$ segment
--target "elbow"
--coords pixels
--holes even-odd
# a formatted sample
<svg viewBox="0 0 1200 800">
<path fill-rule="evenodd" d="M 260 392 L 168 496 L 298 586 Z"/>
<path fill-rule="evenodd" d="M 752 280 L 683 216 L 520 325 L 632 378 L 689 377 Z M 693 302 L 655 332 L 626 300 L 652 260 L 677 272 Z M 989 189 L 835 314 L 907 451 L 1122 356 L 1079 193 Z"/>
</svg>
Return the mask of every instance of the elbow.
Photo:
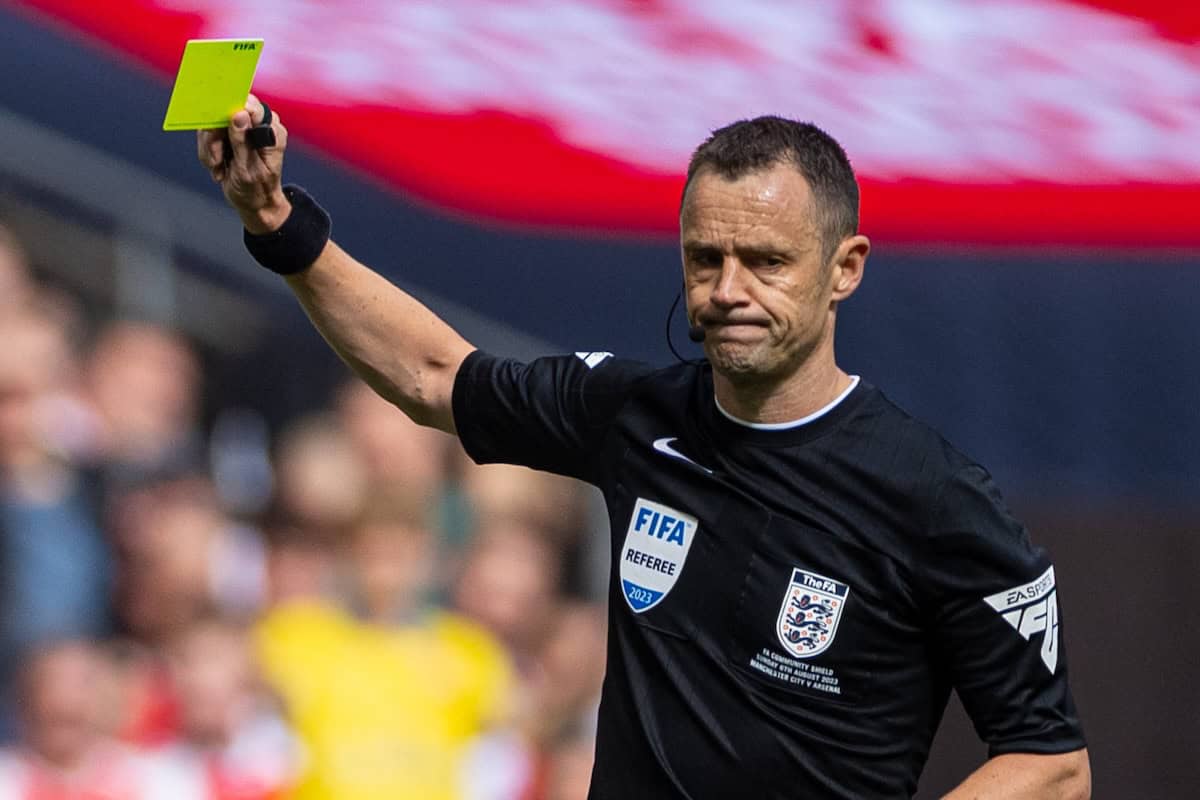
<svg viewBox="0 0 1200 800">
<path fill-rule="evenodd" d="M 1060 791 L 1056 792 L 1055 796 L 1067 800 L 1090 800 L 1092 793 L 1092 784 L 1089 759 L 1087 750 L 1084 749 L 1068 754 L 1069 758 L 1064 759 L 1062 776 L 1059 782 Z"/>
<path fill-rule="evenodd" d="M 416 424 L 454 433 L 451 397 L 455 373 L 444 369 L 413 369 L 400 376 L 391 375 L 372 369 L 356 365 L 356 372 L 375 393 L 402 411 Z"/>
<path fill-rule="evenodd" d="M 1061 794 L 1054 795 L 1063 800 L 1091 800 L 1092 795 L 1090 777 L 1086 776 L 1085 777 L 1074 779 L 1069 783 L 1063 786 L 1063 790 Z"/>
<path fill-rule="evenodd" d="M 392 394 L 384 394 L 385 398 L 401 409 L 413 421 L 419 425 L 434 428 L 453 435 L 457 433 L 453 418 L 452 397 L 455 372 L 440 371 L 419 371 L 414 373 L 407 392 L 396 392 Z"/>
</svg>

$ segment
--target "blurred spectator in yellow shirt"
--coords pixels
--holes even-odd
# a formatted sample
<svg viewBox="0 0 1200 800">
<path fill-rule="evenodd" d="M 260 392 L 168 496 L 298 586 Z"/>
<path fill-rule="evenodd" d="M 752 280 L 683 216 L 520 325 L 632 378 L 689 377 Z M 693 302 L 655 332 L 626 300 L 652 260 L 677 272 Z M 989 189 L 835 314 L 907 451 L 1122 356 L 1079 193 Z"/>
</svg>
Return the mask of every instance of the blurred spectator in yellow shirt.
<svg viewBox="0 0 1200 800">
<path fill-rule="evenodd" d="M 288 596 L 267 613 L 256 633 L 267 678 L 281 695 L 305 748 L 305 768 L 294 797 L 299 800 L 445 800 L 463 797 L 468 783 L 464 771 L 480 737 L 505 726 L 510 700 L 510 669 L 502 647 L 481 628 L 456 615 L 430 608 L 426 602 L 436 552 L 428 522 L 429 498 L 420 494 L 376 494 L 349 534 L 342 604 L 317 594 L 305 595 L 292 586 Z"/>
</svg>

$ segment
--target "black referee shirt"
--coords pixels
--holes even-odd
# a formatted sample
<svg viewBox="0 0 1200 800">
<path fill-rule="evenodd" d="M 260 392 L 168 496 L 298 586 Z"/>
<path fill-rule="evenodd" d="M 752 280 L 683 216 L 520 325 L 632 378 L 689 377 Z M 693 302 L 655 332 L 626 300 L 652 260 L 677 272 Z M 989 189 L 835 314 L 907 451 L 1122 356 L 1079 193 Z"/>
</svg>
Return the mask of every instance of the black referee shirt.
<svg viewBox="0 0 1200 800">
<path fill-rule="evenodd" d="M 608 653 L 590 798 L 597 800 L 647 798 L 910 798 L 951 691 L 956 690 L 990 752 L 1061 753 L 1085 746 L 1067 683 L 1053 569 L 1003 503 L 986 472 L 864 382 L 811 422 L 785 429 L 761 430 L 727 418 L 715 404 L 710 366 L 690 363 L 659 370 L 596 352 L 540 359 L 526 364 L 474 352 L 459 370 L 453 394 L 454 419 L 465 449 L 478 462 L 515 463 L 579 478 L 597 485 L 606 497 L 612 530 Z"/>
</svg>

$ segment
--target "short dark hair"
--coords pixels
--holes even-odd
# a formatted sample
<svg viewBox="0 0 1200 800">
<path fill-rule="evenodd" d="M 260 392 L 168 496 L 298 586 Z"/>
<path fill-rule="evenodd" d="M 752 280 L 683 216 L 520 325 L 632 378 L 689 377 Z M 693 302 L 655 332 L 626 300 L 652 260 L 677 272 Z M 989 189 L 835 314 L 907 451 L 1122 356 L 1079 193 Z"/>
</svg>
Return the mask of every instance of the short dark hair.
<svg viewBox="0 0 1200 800">
<path fill-rule="evenodd" d="M 702 169 L 711 169 L 728 181 L 784 163 L 791 164 L 806 180 L 813 194 L 825 261 L 831 258 L 841 240 L 857 232 L 859 217 L 859 189 L 853 170 L 844 150 L 835 139 L 815 125 L 774 116 L 762 116 L 752 119 L 738 121 L 714 131 L 694 152 L 689 162 L 681 204 L 694 177 Z"/>
</svg>

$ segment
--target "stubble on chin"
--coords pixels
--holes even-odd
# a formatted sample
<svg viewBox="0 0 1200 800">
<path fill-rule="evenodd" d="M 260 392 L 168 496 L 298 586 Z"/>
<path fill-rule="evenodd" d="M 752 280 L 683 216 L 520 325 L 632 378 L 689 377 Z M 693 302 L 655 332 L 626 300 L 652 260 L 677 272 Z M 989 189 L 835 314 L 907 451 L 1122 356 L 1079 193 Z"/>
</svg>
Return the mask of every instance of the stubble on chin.
<svg viewBox="0 0 1200 800">
<path fill-rule="evenodd" d="M 786 381 L 812 352 L 813 347 L 801 352 L 781 353 L 767 346 L 722 342 L 706 347 L 706 355 L 714 371 L 722 376 L 732 385 L 750 390 Z"/>
<path fill-rule="evenodd" d="M 729 343 L 721 343 L 707 348 L 707 357 L 713 369 L 735 384 L 750 382 L 761 379 L 763 368 L 755 348 Z"/>
</svg>

